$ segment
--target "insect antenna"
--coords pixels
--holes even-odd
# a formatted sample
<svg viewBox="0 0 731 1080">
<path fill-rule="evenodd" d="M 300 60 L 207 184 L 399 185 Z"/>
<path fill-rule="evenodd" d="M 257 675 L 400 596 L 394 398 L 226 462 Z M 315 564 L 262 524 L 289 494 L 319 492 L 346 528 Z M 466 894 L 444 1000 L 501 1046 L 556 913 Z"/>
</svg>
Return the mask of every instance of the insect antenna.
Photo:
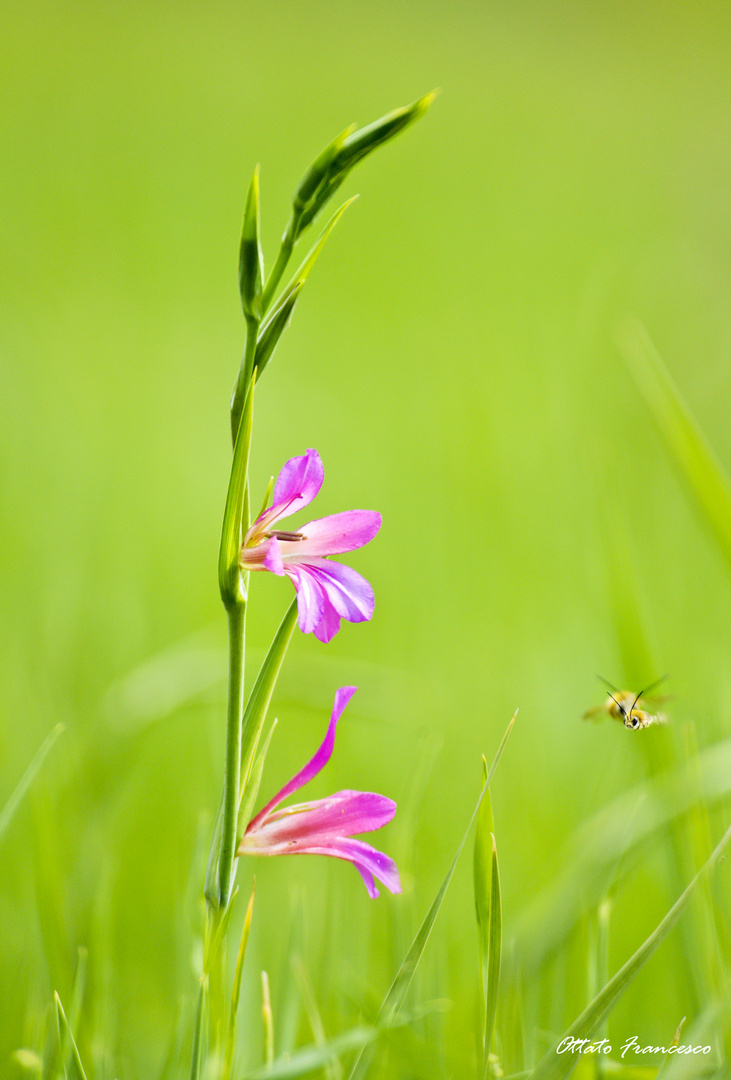
<svg viewBox="0 0 731 1080">
<path fill-rule="evenodd" d="M 626 718 L 627 714 L 624 708 L 620 702 L 614 696 L 610 691 L 609 696 L 615 703 L 619 709 L 622 715 Z"/>
<path fill-rule="evenodd" d="M 668 676 L 665 674 L 646 687 L 638 693 L 631 707 L 630 712 L 634 709 L 641 696 L 653 690 L 665 680 Z"/>
</svg>

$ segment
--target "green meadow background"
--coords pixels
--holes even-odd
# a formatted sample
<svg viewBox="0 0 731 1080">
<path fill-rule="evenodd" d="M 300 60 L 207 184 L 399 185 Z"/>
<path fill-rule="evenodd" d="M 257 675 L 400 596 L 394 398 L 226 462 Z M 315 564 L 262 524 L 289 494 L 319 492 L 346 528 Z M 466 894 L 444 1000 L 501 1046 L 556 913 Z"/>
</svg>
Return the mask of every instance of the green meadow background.
<svg viewBox="0 0 731 1080">
<path fill-rule="evenodd" d="M 295 635 L 272 708 L 281 721 L 267 762 L 261 796 L 276 792 L 320 742 L 337 686 L 358 683 L 329 768 L 309 789 L 316 798 L 343 787 L 384 792 L 399 802 L 397 819 L 375 839 L 400 863 L 405 894 L 370 902 L 354 870 L 334 859 L 248 861 L 238 869 L 243 892 L 257 873 L 257 898 L 244 987 L 240 1070 L 260 1062 L 259 970 L 270 972 L 277 1054 L 313 1040 L 299 988 L 305 971 L 329 1036 L 348 1029 L 376 1008 L 447 868 L 481 787 L 481 753 L 490 760 L 516 706 L 520 716 L 492 786 L 504 905 L 504 1029 L 521 1015 L 524 1047 L 505 1046 L 506 1068 L 535 1062 L 595 992 L 596 906 L 613 881 L 608 964 L 612 973 L 653 930 L 729 820 L 730 768 L 707 780 L 731 740 L 731 591 L 728 565 L 621 358 L 615 339 L 628 315 L 641 318 L 719 459 L 731 466 L 731 10 L 725 2 L 464 2 L 52 2 L 7 0 L 2 14 L 2 141 L 0 701 L 0 806 L 50 729 L 66 727 L 0 842 L 0 1077 L 22 1076 L 15 1048 L 42 1049 L 53 989 L 69 999 L 80 945 L 90 953 L 78 1044 L 90 1075 L 103 1078 L 160 1076 L 169 1054 L 184 1061 L 201 957 L 202 869 L 223 773 L 226 626 L 216 581 L 217 546 L 230 460 L 228 403 L 245 336 L 236 283 L 238 230 L 249 175 L 261 163 L 263 239 L 271 266 L 294 188 L 308 162 L 339 131 L 442 87 L 427 117 L 354 170 L 341 191 L 362 194 L 330 239 L 257 393 L 252 476 L 255 503 L 286 458 L 316 446 L 327 474 L 313 517 L 357 506 L 382 511 L 379 538 L 348 561 L 373 582 L 378 604 L 371 624 L 344 627 L 330 646 Z M 411 1044 L 396 1045 L 383 1077 L 472 1077 L 479 1057 L 479 969 L 469 849 L 464 854 L 413 987 Z M 610 1016 L 611 1042 L 668 1043 L 683 1015 L 696 1024 L 716 992 L 709 900 L 700 895 Z M 671 725 L 637 733 L 580 718 L 604 696 L 595 673 L 636 690 L 667 672 Z M 292 592 L 289 582 L 261 574 L 253 580 L 248 639 L 252 677 Z M 693 758 L 678 804 L 655 829 L 652 778 Z M 727 861 L 713 879 L 720 936 L 731 886 Z"/>
</svg>

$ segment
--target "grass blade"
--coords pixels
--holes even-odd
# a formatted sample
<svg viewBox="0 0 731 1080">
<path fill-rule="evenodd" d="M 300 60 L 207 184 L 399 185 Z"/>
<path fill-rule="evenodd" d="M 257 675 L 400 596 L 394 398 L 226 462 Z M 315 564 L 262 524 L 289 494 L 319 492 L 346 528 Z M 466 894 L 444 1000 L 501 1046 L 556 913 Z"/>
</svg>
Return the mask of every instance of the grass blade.
<svg viewBox="0 0 731 1080">
<path fill-rule="evenodd" d="M 633 320 L 624 327 L 619 344 L 630 374 L 644 399 L 669 449 L 686 480 L 695 499 L 708 522 L 727 562 L 731 567 L 731 480 L 710 446 L 645 329 L 639 321 Z"/>
<path fill-rule="evenodd" d="M 88 961 L 88 950 L 83 946 L 78 949 L 77 969 L 75 974 L 68 1020 L 70 1031 L 77 1034 L 86 988 Z"/>
<path fill-rule="evenodd" d="M 557 1047 L 567 1038 L 591 1038 L 622 995 L 629 984 L 675 925 L 699 882 L 720 857 L 731 836 L 730 826 L 705 864 L 692 880 L 653 932 L 577 1018 L 559 1041 L 549 1050 L 530 1075 L 532 1080 L 563 1080 L 568 1077 L 581 1059 L 581 1055 L 557 1053 Z"/>
<path fill-rule="evenodd" d="M 38 773 L 49 752 L 64 729 L 64 725 L 60 722 L 49 733 L 34 755 L 17 785 L 0 812 L 0 839 L 7 829 L 24 796 Z"/>
<path fill-rule="evenodd" d="M 485 793 L 478 813 L 473 858 L 473 880 L 476 914 L 478 926 L 482 977 L 483 983 L 483 998 L 486 1002 L 488 968 L 490 907 L 492 872 L 492 844 L 491 837 L 494 832 L 494 821 L 489 788 Z M 487 763 L 483 754 L 483 789 L 487 781 Z"/>
<path fill-rule="evenodd" d="M 378 1015 L 378 1027 L 391 1026 L 404 1000 L 414 974 L 425 948 L 472 826 L 478 814 L 517 717 L 517 710 L 506 729 L 474 810 L 451 865 L 401 965 L 384 1000 Z M 368 1064 L 365 1046 L 357 1058 L 350 1076 L 350 1080 L 357 1080 L 365 1075 Z"/>
<path fill-rule="evenodd" d="M 238 952 L 233 983 L 231 1006 L 227 1031 L 224 1065 L 222 1074 L 223 1080 L 229 1080 L 232 1071 L 235 1046 L 237 1016 L 240 997 L 242 975 L 252 918 L 255 895 L 256 883 L 255 878 L 244 921 L 241 940 Z"/>
<path fill-rule="evenodd" d="M 326 1045 L 327 1039 L 314 991 L 304 965 L 300 957 L 292 957 L 292 967 L 296 978 L 315 1043 L 318 1047 Z M 324 1067 L 324 1071 L 326 1080 L 342 1080 L 342 1068 L 337 1057 L 333 1055 Z"/>
<path fill-rule="evenodd" d="M 273 1018 L 269 985 L 268 975 L 266 971 L 262 970 L 261 975 L 262 997 L 262 1013 L 264 1040 L 264 1059 L 267 1066 L 271 1066 L 274 1060 L 274 1041 Z"/>
<path fill-rule="evenodd" d="M 672 1061 L 671 1053 L 666 1053 L 662 1063 L 657 1072 L 656 1080 L 662 1076 L 666 1076 L 669 1065 Z M 681 1032 L 686 1020 L 685 1015 L 680 1022 L 670 1046 L 677 1048 L 680 1042 Z"/>
<path fill-rule="evenodd" d="M 199 1080 L 202 1075 L 204 1054 L 203 1046 L 204 1038 L 204 1028 L 206 985 L 205 976 L 200 979 L 200 986 L 196 1011 L 190 1074 L 190 1080 Z"/>
<path fill-rule="evenodd" d="M 513 929 L 521 943 L 522 959 L 527 973 L 536 972 L 549 954 L 558 951 L 576 924 L 584 904 L 599 904 L 616 872 L 616 865 L 662 829 L 683 815 L 690 813 L 699 796 L 706 803 L 715 804 L 731 795 L 731 739 L 711 744 L 699 754 L 698 760 L 640 782 L 619 795 L 578 828 L 565 849 L 561 872 L 530 901 L 516 919 Z M 696 771 L 700 778 L 696 785 L 693 778 Z"/>
<path fill-rule="evenodd" d="M 65 1014 L 58 994 L 54 993 L 59 1043 L 63 1064 L 65 1080 L 87 1080 L 85 1075 L 73 1034 Z"/>
<path fill-rule="evenodd" d="M 360 1049 L 375 1038 L 378 1033 L 376 1027 L 359 1026 L 332 1039 L 320 1046 L 310 1045 L 277 1060 L 269 1067 L 265 1066 L 244 1075 L 240 1080 L 292 1080 L 323 1068 L 332 1059 L 355 1049 Z"/>
<path fill-rule="evenodd" d="M 490 905 L 488 962 L 484 1045 L 485 1057 L 484 1076 L 486 1080 L 490 1073 L 490 1055 L 498 1001 L 502 946 L 501 932 L 502 928 L 499 870 L 495 839 L 493 834 L 492 839 L 491 880 L 491 898 Z"/>
</svg>

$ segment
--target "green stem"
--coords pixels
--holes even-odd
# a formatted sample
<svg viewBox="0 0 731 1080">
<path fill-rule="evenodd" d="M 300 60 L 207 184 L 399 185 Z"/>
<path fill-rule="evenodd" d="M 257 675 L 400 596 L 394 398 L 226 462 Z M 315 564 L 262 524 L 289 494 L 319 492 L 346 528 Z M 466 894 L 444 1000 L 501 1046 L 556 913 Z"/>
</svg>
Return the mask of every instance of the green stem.
<svg viewBox="0 0 731 1080">
<path fill-rule="evenodd" d="M 282 276 L 290 258 L 294 247 L 300 216 L 294 211 L 282 239 L 279 251 L 262 294 L 262 313 L 265 313 L 270 305 Z"/>
<path fill-rule="evenodd" d="M 233 882 L 240 780 L 242 725 L 244 706 L 244 668 L 246 603 L 238 602 L 227 607 L 229 627 L 229 673 L 226 756 L 223 795 L 223 810 L 218 871 L 218 892 L 220 905 L 224 908 L 228 906 Z"/>
</svg>

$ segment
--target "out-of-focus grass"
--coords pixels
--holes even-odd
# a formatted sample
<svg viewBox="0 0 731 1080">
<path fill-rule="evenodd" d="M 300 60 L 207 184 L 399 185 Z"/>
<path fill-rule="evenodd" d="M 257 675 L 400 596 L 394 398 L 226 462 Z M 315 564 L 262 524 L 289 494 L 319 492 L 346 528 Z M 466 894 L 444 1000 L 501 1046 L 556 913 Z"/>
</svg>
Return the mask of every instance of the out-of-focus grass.
<svg viewBox="0 0 731 1080">
<path fill-rule="evenodd" d="M 520 722 L 492 790 L 499 835 L 505 971 L 498 1032 L 514 1001 L 523 1013 L 525 1061 L 535 1061 L 589 1000 L 582 904 L 591 919 L 627 828 L 627 859 L 621 865 L 609 932 L 609 972 L 641 944 L 698 868 L 695 795 L 675 814 L 650 779 L 670 768 L 685 776 L 692 724 L 701 753 L 700 790 L 716 837 L 730 805 L 724 785 L 703 788 L 729 735 L 729 573 L 677 479 L 613 343 L 617 321 L 634 311 L 646 326 L 721 462 L 730 463 L 731 144 L 728 133 L 730 15 L 725 4 L 9 4 L 4 11 L 1 116 L 5 189 L 1 321 L 0 804 L 4 804 L 40 743 L 57 722 L 68 727 L 0 841 L 0 1075 L 18 1075 L 8 1055 L 19 1046 L 38 1047 L 54 1019 L 52 991 L 71 1002 L 79 946 L 90 950 L 86 997 L 79 1024 L 79 1051 L 90 1075 L 152 1075 L 190 1029 L 199 947 L 203 856 L 221 788 L 225 626 L 216 591 L 216 550 L 230 454 L 227 406 L 244 336 L 236 297 L 236 245 L 245 183 L 261 160 L 264 235 L 271 253 L 287 216 L 287 202 L 306 162 L 351 119 L 363 122 L 439 84 L 445 91 L 429 117 L 367 164 L 342 189 L 364 195 L 328 243 L 260 389 L 252 470 L 255 491 L 291 456 L 314 444 L 323 455 L 327 476 L 317 515 L 357 505 L 378 508 L 385 516 L 379 540 L 352 559 L 375 584 L 376 619 L 362 627 L 346 626 L 329 647 L 298 637 L 292 646 L 273 704 L 287 737 L 275 735 L 262 790 L 274 790 L 314 746 L 334 687 L 357 681 L 361 688 L 320 789 L 332 784 L 384 791 L 400 802 L 399 816 L 382 839 L 404 873 L 404 897 L 369 904 L 355 875 L 333 860 L 270 860 L 260 873 L 240 1009 L 250 1025 L 252 1068 L 262 1046 L 257 1023 L 260 968 L 270 972 L 276 1053 L 311 1039 L 288 956 L 296 950 L 312 980 L 325 1034 L 332 1038 L 375 1013 L 455 850 L 478 790 L 480 753 L 492 753 L 506 719 L 520 705 Z M 479 961 L 466 863 L 456 875 L 413 987 L 414 1001 L 447 1000 L 389 1038 L 394 1076 L 405 1056 L 437 1075 L 467 1075 L 480 1061 Z M 702 1025 L 716 991 L 702 897 L 631 987 L 609 1019 L 614 1042 L 634 1033 L 661 1044 L 684 1016 Z M 597 670 L 616 683 L 641 686 L 667 669 L 672 723 L 665 729 L 626 733 L 618 724 L 581 724 L 583 709 L 601 699 Z M 584 838 L 589 867 L 571 886 L 573 921 L 562 932 L 560 951 L 536 944 L 532 902 L 572 874 L 572 837 L 584 821 L 604 822 Z M 287 582 L 254 581 L 251 674 L 290 599 Z M 729 897 L 722 867 L 714 887 L 719 909 Z"/>
</svg>

